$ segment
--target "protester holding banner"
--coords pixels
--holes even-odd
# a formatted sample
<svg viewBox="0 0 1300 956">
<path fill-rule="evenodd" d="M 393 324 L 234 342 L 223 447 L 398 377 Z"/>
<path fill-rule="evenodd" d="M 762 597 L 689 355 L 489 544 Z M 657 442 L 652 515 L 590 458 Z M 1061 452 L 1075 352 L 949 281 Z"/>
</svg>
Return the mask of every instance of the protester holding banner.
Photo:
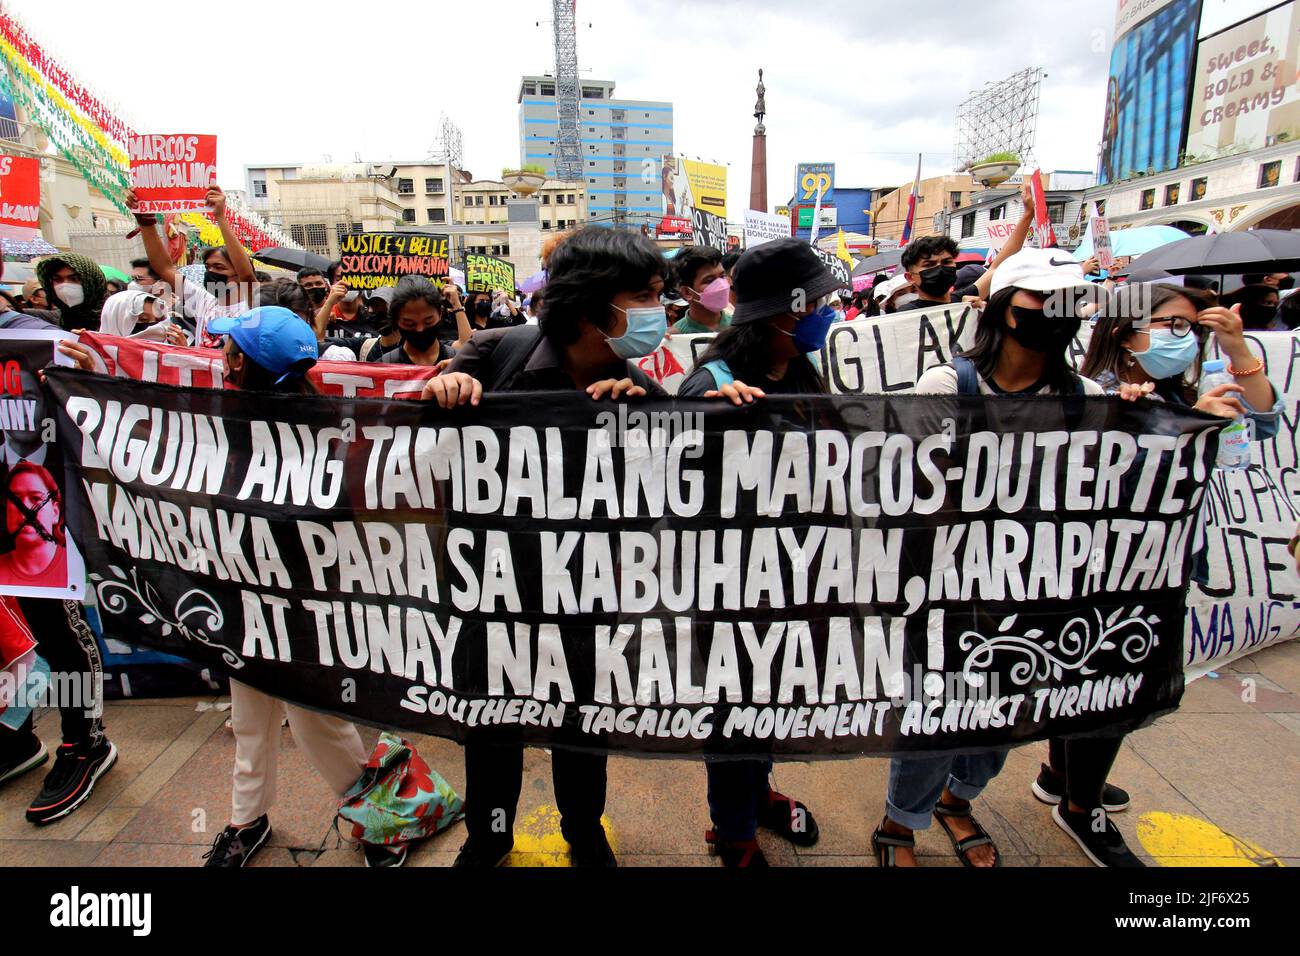
<svg viewBox="0 0 1300 956">
<path fill-rule="evenodd" d="M 315 308 L 319 308 L 324 302 L 330 291 L 330 284 L 319 269 L 308 266 L 298 270 L 296 277 L 298 283 Z"/>
<path fill-rule="evenodd" d="M 1027 249 L 1007 258 L 993 276 L 987 305 L 980 315 L 973 346 L 950 363 L 928 369 L 916 383 L 916 393 L 997 396 L 1103 394 L 1097 383 L 1077 375 L 1071 368 L 1066 351 L 1080 328 L 1076 307 L 1079 291 L 1088 286 L 1077 263 L 1047 250 Z M 1001 866 L 1001 857 L 991 838 L 972 814 L 971 804 L 1002 769 L 1007 751 L 1000 749 L 959 754 L 911 755 L 891 759 L 885 819 L 872 835 L 872 845 L 880 866 L 916 866 L 914 830 L 929 828 L 932 818 L 938 819 L 963 866 L 979 868 Z M 1111 823 L 1106 834 L 1088 833 L 1091 842 L 1121 838 Z"/>
<path fill-rule="evenodd" d="M 551 251 L 548 280 L 539 325 L 481 332 L 473 336 L 444 373 L 426 383 L 423 396 L 445 408 L 478 401 L 483 391 L 585 391 L 593 400 L 631 398 L 665 392 L 631 361 L 657 350 L 667 329 L 664 308 L 660 302 L 665 264 L 655 245 L 641 234 L 589 226 L 569 236 Z M 512 850 L 514 817 L 522 783 L 523 753 L 521 745 L 484 743 L 471 732 L 465 744 L 467 839 L 454 865 L 466 867 L 497 866 Z M 616 861 L 600 822 L 605 802 L 607 756 L 558 746 L 552 752 L 552 773 L 562 832 L 570 847 L 573 863 L 580 866 L 616 866 Z M 576 726 L 564 728 L 579 739 Z"/>
<path fill-rule="evenodd" d="M 231 683 L 231 726 L 236 740 L 231 823 L 219 833 L 204 858 L 208 867 L 243 867 L 266 842 L 272 832 L 268 812 L 274 801 L 281 722 L 286 713 L 295 741 L 335 794 L 345 794 L 359 777 L 368 757 L 356 728 L 348 721 L 286 703 L 233 679 Z M 310 326 L 294 313 L 280 306 L 257 307 L 238 318 L 214 318 L 208 327 L 212 334 L 226 336 L 223 352 L 227 368 L 227 381 L 232 387 L 294 395 L 314 392 L 304 373 L 316 362 L 317 342 Z"/>
<path fill-rule="evenodd" d="M 822 301 L 833 294 L 839 283 L 805 242 L 791 238 L 770 241 L 747 252 L 735 269 L 737 304 L 730 327 L 720 332 L 676 393 L 682 397 L 723 397 L 738 405 L 763 397 L 767 391 L 785 394 L 822 394 L 828 388 L 812 357 L 823 347 L 828 328 L 834 322 L 834 311 Z M 745 301 L 749 306 L 742 310 L 739 303 Z"/>
<path fill-rule="evenodd" d="M 902 269 L 917 291 L 917 298 L 913 301 L 896 307 L 896 311 L 920 309 L 962 300 L 969 297 L 982 301 L 988 297 L 993 275 L 999 265 L 1021 250 L 1026 239 L 1035 222 L 1035 211 L 1031 187 L 1027 184 L 1022 186 L 1021 195 L 1024 211 L 1019 221 L 990 264 L 988 270 L 973 283 L 963 287 L 955 287 L 957 275 L 956 258 L 960 250 L 955 240 L 946 235 L 932 235 L 919 237 L 908 244 L 903 251 L 901 261 Z"/>
<path fill-rule="evenodd" d="M 712 247 L 695 245 L 685 247 L 679 251 L 674 261 L 676 287 L 679 293 L 688 303 L 688 313 L 673 326 L 673 332 L 685 334 L 699 334 L 716 332 L 730 324 L 731 316 L 726 310 L 730 302 L 730 283 L 725 274 L 720 251 Z"/>
<path fill-rule="evenodd" d="M 823 346 L 836 313 L 825 300 L 838 301 L 838 280 L 805 242 L 792 238 L 769 241 L 743 254 L 733 270 L 735 303 L 730 326 L 719 334 L 679 390 L 679 397 L 725 398 L 738 405 L 772 394 L 828 394 L 826 382 L 811 359 Z M 816 822 L 806 805 L 774 790 L 769 783 L 772 760 L 706 760 L 707 794 L 713 828 L 704 837 L 727 867 L 764 867 L 769 865 L 755 838 L 760 825 L 803 847 L 815 845 L 820 834 Z"/>
<path fill-rule="evenodd" d="M 94 330 L 99 327 L 100 313 L 105 297 L 106 288 L 104 275 L 97 264 L 85 256 L 73 253 L 63 253 L 38 261 L 35 270 L 47 300 L 57 312 L 59 325 L 66 330 L 83 329 Z"/>
<path fill-rule="evenodd" d="M 205 273 L 202 285 L 186 281 L 169 254 L 166 241 L 157 229 L 158 215 L 137 213 L 136 219 L 153 273 L 179 297 L 185 316 L 195 321 L 195 345 L 216 346 L 216 340 L 206 332 L 206 324 L 211 318 L 237 316 L 247 311 L 251 302 L 256 278 L 252 262 L 226 216 L 226 196 L 219 187 L 215 186 L 207 191 L 206 201 L 211 215 L 221 233 L 225 245 L 207 249 L 202 256 Z M 128 191 L 126 198 L 129 209 L 135 209 L 138 203 L 133 192 Z M 88 330 L 95 326 L 85 325 Z"/>
<path fill-rule="evenodd" d="M 1254 420 L 1256 440 L 1270 439 L 1277 431 L 1283 403 L 1278 390 L 1263 373 L 1264 363 L 1252 352 L 1243 334 L 1242 307 L 1215 306 L 1211 293 L 1166 283 L 1128 285 L 1111 296 L 1096 320 L 1081 371 L 1109 393 L 1129 392 L 1125 397 L 1142 395 L 1228 417 L 1245 413 Z M 1237 385 L 1219 385 L 1197 398 L 1205 347 L 1212 333 Z"/>
</svg>

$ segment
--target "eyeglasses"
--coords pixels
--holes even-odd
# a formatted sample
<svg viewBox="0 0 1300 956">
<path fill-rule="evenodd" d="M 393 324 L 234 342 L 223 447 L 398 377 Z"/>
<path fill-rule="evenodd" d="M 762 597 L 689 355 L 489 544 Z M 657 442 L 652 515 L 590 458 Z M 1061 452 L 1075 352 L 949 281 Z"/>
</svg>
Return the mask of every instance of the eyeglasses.
<svg viewBox="0 0 1300 956">
<path fill-rule="evenodd" d="M 1185 318 L 1180 316 L 1169 316 L 1167 317 L 1155 316 L 1148 320 L 1148 325 L 1153 326 L 1159 323 L 1168 323 L 1169 329 L 1175 337 L 1181 338 L 1186 336 L 1193 328 L 1194 324 Z"/>
</svg>

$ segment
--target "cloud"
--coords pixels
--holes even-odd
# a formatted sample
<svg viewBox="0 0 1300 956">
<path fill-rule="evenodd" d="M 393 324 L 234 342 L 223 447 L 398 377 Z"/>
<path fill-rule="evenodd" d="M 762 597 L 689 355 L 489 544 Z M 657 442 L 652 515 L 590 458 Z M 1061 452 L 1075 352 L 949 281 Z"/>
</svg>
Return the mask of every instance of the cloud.
<svg viewBox="0 0 1300 956">
<path fill-rule="evenodd" d="M 579 63 L 584 78 L 614 79 L 619 97 L 672 101 L 677 151 L 729 164 L 729 217 L 738 220 L 747 204 L 757 69 L 766 70 L 769 205 L 788 199 L 798 161 L 834 161 L 840 185 L 898 185 L 911 180 L 919 150 L 926 176 L 951 171 L 955 109 L 974 90 L 1031 65 L 1044 67 L 1036 152 L 1043 168 L 1094 169 L 1102 115 L 1114 5 L 1063 0 L 985 0 L 976 4 L 910 0 L 905 5 L 844 0 L 600 0 L 582 0 L 577 6 Z M 67 30 L 66 6 L 42 0 L 10 0 L 9 5 L 44 43 L 57 38 L 55 54 L 145 132 L 216 132 L 223 184 L 242 188 L 244 165 L 262 162 L 421 159 L 436 140 L 439 113 L 448 113 L 463 129 L 467 166 L 477 177 L 492 177 L 519 160 L 517 98 L 520 75 L 554 70 L 550 5 L 543 0 L 483 0 L 472 6 L 393 0 L 380 7 L 308 14 L 299 6 L 252 0 L 226 0 L 215 22 L 210 8 L 164 0 L 133 0 L 128 18 L 119 5 L 78 4 L 75 30 Z"/>
</svg>

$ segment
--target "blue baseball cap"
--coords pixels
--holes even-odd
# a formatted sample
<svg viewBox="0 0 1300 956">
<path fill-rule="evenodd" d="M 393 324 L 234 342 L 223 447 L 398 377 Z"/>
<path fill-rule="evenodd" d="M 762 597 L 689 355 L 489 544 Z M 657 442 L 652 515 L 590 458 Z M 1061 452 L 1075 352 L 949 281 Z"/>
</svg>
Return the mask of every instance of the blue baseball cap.
<svg viewBox="0 0 1300 956">
<path fill-rule="evenodd" d="M 210 319 L 205 327 L 212 335 L 229 335 L 248 358 L 277 377 L 277 384 L 292 374 L 306 372 L 319 358 L 318 342 L 314 331 L 300 316 L 281 306 L 260 306 L 238 317 L 223 317 Z"/>
</svg>

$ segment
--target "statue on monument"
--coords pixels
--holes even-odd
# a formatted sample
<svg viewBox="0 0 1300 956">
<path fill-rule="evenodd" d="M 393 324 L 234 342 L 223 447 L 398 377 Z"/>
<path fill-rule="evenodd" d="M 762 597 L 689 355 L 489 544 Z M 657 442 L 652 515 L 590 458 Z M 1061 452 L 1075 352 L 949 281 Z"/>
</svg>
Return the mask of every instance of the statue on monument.
<svg viewBox="0 0 1300 956">
<path fill-rule="evenodd" d="M 761 123 L 766 111 L 765 106 L 765 87 L 763 81 L 763 70 L 760 68 L 758 72 L 759 76 L 759 82 L 757 88 L 757 100 L 754 114 L 756 118 Z"/>
</svg>

